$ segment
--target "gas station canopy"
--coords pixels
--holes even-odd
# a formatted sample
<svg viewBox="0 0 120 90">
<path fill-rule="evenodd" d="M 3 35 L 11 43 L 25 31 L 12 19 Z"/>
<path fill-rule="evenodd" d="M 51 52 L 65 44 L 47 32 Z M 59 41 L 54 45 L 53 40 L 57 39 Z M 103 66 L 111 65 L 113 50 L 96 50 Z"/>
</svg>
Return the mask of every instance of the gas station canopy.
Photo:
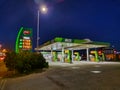
<svg viewBox="0 0 120 90">
<path fill-rule="evenodd" d="M 88 49 L 92 48 L 96 48 L 109 47 L 110 45 L 110 43 L 102 42 L 91 41 L 90 39 L 80 39 L 82 40 L 76 39 L 71 39 L 65 38 L 57 37 L 52 40 L 45 43 L 39 47 L 34 49 L 37 51 L 46 51 L 47 49 L 47 51 L 51 50 L 60 51 L 62 50 L 62 48 L 70 50 L 80 50 L 90 48 Z"/>
</svg>

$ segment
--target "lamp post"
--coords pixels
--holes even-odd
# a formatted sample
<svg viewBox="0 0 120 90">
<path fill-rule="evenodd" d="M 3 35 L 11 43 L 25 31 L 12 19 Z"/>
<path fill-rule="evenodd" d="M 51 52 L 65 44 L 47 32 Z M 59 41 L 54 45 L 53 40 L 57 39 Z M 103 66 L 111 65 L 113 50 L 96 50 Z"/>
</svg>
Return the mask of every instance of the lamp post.
<svg viewBox="0 0 120 90">
<path fill-rule="evenodd" d="M 41 5 L 41 6 L 37 12 L 37 39 L 36 48 L 40 47 L 39 46 L 39 39 L 40 39 L 39 35 L 40 25 L 40 20 L 39 22 L 40 18 L 40 13 L 46 14 L 47 12 L 47 7 L 45 5 Z"/>
</svg>

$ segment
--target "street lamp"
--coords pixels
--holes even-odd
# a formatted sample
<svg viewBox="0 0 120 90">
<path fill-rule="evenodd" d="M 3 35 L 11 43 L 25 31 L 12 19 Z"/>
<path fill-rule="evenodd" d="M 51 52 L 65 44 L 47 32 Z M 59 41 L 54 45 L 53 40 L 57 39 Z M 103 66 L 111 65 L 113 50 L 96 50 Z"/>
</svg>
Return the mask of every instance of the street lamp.
<svg viewBox="0 0 120 90">
<path fill-rule="evenodd" d="M 46 14 L 48 10 L 47 7 L 48 6 L 42 5 L 40 8 L 41 13 Z"/>
<path fill-rule="evenodd" d="M 40 21 L 39 23 L 40 16 L 40 13 L 46 14 L 47 12 L 47 7 L 45 5 L 41 5 L 41 6 L 38 11 L 37 14 L 37 44 L 36 48 L 40 47 L 39 46 L 39 39 L 40 39 L 39 34 L 39 30 L 40 24 L 39 26 Z"/>
</svg>

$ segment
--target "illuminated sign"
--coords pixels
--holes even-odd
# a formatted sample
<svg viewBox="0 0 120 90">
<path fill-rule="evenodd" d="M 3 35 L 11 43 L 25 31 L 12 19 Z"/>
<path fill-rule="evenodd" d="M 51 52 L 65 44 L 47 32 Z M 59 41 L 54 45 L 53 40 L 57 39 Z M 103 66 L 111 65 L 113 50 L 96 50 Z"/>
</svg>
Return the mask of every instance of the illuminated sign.
<svg viewBox="0 0 120 90">
<path fill-rule="evenodd" d="M 23 37 L 23 39 L 30 39 L 30 37 Z"/>
<path fill-rule="evenodd" d="M 100 50 L 99 49 L 98 54 L 102 54 L 102 51 Z"/>
<path fill-rule="evenodd" d="M 32 29 L 27 29 L 22 27 L 19 32 L 17 37 L 16 44 L 16 51 L 17 53 L 22 50 L 32 51 Z"/>
<path fill-rule="evenodd" d="M 28 30 L 24 30 L 23 33 L 25 35 L 30 34 L 30 31 Z"/>
<path fill-rule="evenodd" d="M 23 49 L 31 49 L 31 40 L 29 39 L 23 39 Z"/>
<path fill-rule="evenodd" d="M 65 42 L 67 42 L 71 43 L 72 41 L 72 39 L 65 39 Z"/>
</svg>

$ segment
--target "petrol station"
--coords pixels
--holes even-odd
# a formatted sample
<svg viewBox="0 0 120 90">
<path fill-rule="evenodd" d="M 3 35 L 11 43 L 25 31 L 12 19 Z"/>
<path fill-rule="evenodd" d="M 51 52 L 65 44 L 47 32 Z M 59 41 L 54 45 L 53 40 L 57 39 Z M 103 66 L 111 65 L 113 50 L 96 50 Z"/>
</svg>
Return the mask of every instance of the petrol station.
<svg viewBox="0 0 120 90">
<path fill-rule="evenodd" d="M 92 41 L 89 39 L 71 39 L 59 37 L 55 37 L 57 38 L 52 39 L 54 40 L 48 41 L 42 45 L 37 48 L 35 48 L 35 50 L 41 52 L 46 59 L 54 62 L 64 62 L 71 63 L 75 61 L 81 61 L 82 59 L 82 52 L 80 51 L 84 50 L 85 51 L 86 61 L 92 61 L 97 62 L 101 60 L 105 60 L 104 52 L 100 51 L 97 51 L 102 48 L 106 48 L 110 46 L 110 44 L 105 42 L 100 42 Z"/>
</svg>

